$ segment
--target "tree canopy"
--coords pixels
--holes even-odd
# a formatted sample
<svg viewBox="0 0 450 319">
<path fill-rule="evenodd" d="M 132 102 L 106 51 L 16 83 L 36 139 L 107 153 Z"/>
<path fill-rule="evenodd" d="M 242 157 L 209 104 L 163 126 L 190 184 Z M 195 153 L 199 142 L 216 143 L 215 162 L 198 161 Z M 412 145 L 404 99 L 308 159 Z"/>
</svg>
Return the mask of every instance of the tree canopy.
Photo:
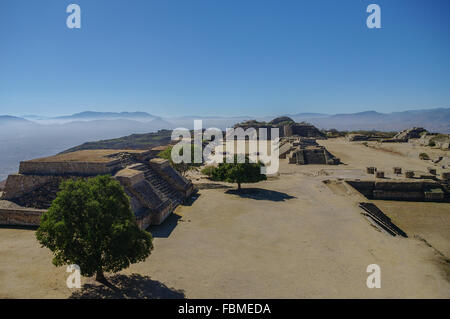
<svg viewBox="0 0 450 319">
<path fill-rule="evenodd" d="M 261 173 L 261 168 L 264 164 L 260 162 L 256 163 L 250 163 L 247 156 L 244 163 L 237 163 L 237 155 L 232 163 L 220 163 L 217 168 L 214 169 L 211 174 L 211 179 L 217 181 L 223 181 L 231 183 L 238 183 L 238 190 L 241 190 L 241 183 L 254 183 L 265 180 L 267 179 L 266 175 Z"/>
<path fill-rule="evenodd" d="M 53 253 L 53 265 L 58 266 L 69 264 L 78 264 L 82 276 L 92 276 L 96 274 L 98 281 L 105 281 L 103 272 L 117 272 L 130 266 L 130 264 L 145 260 L 150 254 L 153 247 L 151 234 L 140 229 L 135 221 L 135 217 L 131 209 L 129 199 L 120 183 L 109 176 L 98 176 L 85 180 L 68 180 L 61 183 L 60 190 L 48 211 L 42 215 L 41 222 L 36 234 L 37 239 L 41 245 L 50 249 Z"/>
</svg>

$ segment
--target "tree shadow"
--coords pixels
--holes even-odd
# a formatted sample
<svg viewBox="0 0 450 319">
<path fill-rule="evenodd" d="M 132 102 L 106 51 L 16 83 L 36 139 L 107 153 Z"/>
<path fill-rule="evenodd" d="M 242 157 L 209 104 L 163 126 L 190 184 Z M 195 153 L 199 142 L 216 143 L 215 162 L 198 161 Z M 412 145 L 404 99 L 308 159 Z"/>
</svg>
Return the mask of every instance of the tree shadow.
<svg viewBox="0 0 450 319">
<path fill-rule="evenodd" d="M 210 182 L 212 183 L 200 183 L 196 184 L 196 187 L 199 189 L 228 189 L 232 188 L 231 186 L 222 184 L 220 183 L 214 183 Z"/>
<path fill-rule="evenodd" d="M 0 229 L 13 229 L 28 230 L 32 230 L 34 231 L 38 229 L 39 227 L 40 226 L 26 225 L 0 225 Z"/>
<path fill-rule="evenodd" d="M 118 274 L 108 278 L 108 283 L 105 285 L 99 283 L 93 284 L 84 284 L 82 288 L 72 293 L 69 299 L 184 299 L 185 297 L 184 291 L 170 288 L 158 281 L 152 280 L 150 277 L 137 274 L 125 275 Z"/>
<path fill-rule="evenodd" d="M 229 194 L 236 195 L 243 198 L 247 198 L 257 200 L 262 200 L 275 201 L 277 202 L 292 199 L 297 197 L 292 196 L 285 193 L 276 191 L 258 188 L 244 188 L 240 190 L 233 189 L 227 191 L 224 193 Z"/>
<path fill-rule="evenodd" d="M 152 225 L 147 228 L 147 230 L 151 233 L 154 238 L 168 238 L 176 226 L 177 226 L 178 222 L 181 218 L 181 216 L 175 213 L 171 213 L 162 224 L 158 225 Z"/>
</svg>

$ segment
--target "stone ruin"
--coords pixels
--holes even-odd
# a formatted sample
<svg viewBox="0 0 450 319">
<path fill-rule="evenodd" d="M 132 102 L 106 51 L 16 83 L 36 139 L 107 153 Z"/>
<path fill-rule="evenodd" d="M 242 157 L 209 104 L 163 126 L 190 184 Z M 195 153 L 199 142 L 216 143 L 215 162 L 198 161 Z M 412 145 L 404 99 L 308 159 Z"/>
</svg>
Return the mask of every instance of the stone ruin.
<svg viewBox="0 0 450 319">
<path fill-rule="evenodd" d="M 400 132 L 396 134 L 393 138 L 388 140 L 384 140 L 384 142 L 386 142 L 390 140 L 394 142 L 406 142 L 410 141 L 408 140 L 414 138 L 420 138 L 423 134 L 428 132 L 424 128 L 418 127 L 412 127 L 414 128 L 407 129 Z"/>
<path fill-rule="evenodd" d="M 302 137 L 287 137 L 289 138 L 284 138 L 280 141 L 279 152 L 279 157 L 284 159 L 287 158 L 289 163 L 301 165 L 312 164 L 317 164 L 336 165 L 340 163 L 340 160 L 333 155 L 324 147 L 319 145 L 314 138 Z"/>
<path fill-rule="evenodd" d="M 422 179 L 412 180 L 391 180 L 387 181 L 369 180 L 364 181 L 358 179 L 356 180 L 346 180 L 346 183 L 350 185 L 362 194 L 368 199 L 379 200 L 413 201 L 419 201 L 424 202 L 428 201 L 435 202 L 450 202 L 450 195 L 448 185 L 445 181 L 426 180 Z"/>
<path fill-rule="evenodd" d="M 50 157 L 21 162 L 19 172 L 8 176 L 2 192 L 0 192 L 0 224 L 11 225 L 38 226 L 40 222 L 40 217 L 50 206 L 58 191 L 60 182 L 67 179 L 82 179 L 101 175 L 110 174 L 121 183 L 130 199 L 131 206 L 140 229 L 145 229 L 150 225 L 160 225 L 176 207 L 197 191 L 193 184 L 170 166 L 167 160 L 156 158 L 151 150 L 83 150 Z"/>
<path fill-rule="evenodd" d="M 267 128 L 267 139 L 271 139 L 270 132 L 270 128 L 279 128 L 279 137 L 285 137 L 296 136 L 303 137 L 319 139 L 326 139 L 325 135 L 313 125 L 304 122 L 300 123 L 297 123 L 292 119 L 288 117 L 278 117 L 269 122 L 261 122 L 254 120 L 246 121 L 235 125 L 234 128 L 242 128 L 245 130 L 249 128 L 255 128 L 259 135 L 259 128 Z"/>
</svg>

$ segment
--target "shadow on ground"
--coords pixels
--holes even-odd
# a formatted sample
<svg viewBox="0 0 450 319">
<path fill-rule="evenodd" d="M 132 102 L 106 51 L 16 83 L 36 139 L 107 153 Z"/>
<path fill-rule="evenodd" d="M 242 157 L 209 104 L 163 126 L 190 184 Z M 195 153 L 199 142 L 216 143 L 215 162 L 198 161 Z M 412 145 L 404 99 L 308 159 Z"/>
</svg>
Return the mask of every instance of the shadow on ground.
<svg viewBox="0 0 450 319">
<path fill-rule="evenodd" d="M 193 203 L 199 198 L 201 194 L 197 193 L 193 195 L 192 195 L 187 199 L 186 199 L 182 205 L 185 206 L 192 206 Z"/>
<path fill-rule="evenodd" d="M 107 278 L 109 284 L 105 285 L 99 283 L 93 284 L 86 284 L 80 289 L 74 292 L 69 298 L 72 299 L 184 299 L 185 295 L 183 291 L 168 287 L 158 281 L 152 280 L 150 277 L 137 274 L 133 274 L 128 276 L 124 275 L 115 275 Z"/>
<path fill-rule="evenodd" d="M 232 188 L 231 186 L 218 183 L 199 183 L 195 185 L 198 189 L 228 189 Z"/>
<path fill-rule="evenodd" d="M 147 228 L 147 230 L 151 233 L 153 237 L 158 238 L 168 238 L 176 226 L 177 226 L 178 222 L 181 218 L 181 216 L 175 213 L 171 213 L 162 224 L 158 225 L 152 225 Z"/>
<path fill-rule="evenodd" d="M 234 189 L 225 191 L 226 194 L 230 194 L 245 198 L 260 200 L 277 201 L 275 202 L 283 201 L 295 198 L 297 198 L 282 192 L 258 188 L 246 188 L 239 190 Z"/>
<path fill-rule="evenodd" d="M 16 225 L 0 225 L 0 229 L 17 229 L 28 230 L 32 230 L 34 231 L 38 229 L 40 227 L 36 226 L 32 226 Z"/>
</svg>

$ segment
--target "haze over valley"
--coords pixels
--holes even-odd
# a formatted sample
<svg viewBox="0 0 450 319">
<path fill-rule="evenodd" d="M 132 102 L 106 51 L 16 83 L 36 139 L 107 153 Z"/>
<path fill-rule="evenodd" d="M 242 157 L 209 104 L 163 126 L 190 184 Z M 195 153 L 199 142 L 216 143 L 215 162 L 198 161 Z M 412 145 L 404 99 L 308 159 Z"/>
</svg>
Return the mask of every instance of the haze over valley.
<svg viewBox="0 0 450 319">
<path fill-rule="evenodd" d="M 56 154 L 86 142 L 120 137 L 129 135 L 156 132 L 162 129 L 173 129 L 179 127 L 193 128 L 194 119 L 199 119 L 203 120 L 203 128 L 212 127 L 224 129 L 242 121 L 253 119 L 260 121 L 269 121 L 278 115 L 256 117 L 252 116 L 221 117 L 217 116 L 182 116 L 166 118 L 144 112 L 99 112 L 87 111 L 66 116 L 50 117 L 35 115 L 28 115 L 20 117 L 7 115 L 0 115 L 0 149 L 2 155 L 0 159 L 0 181 L 6 178 L 8 174 L 16 172 L 20 161 Z M 419 110 L 390 113 L 380 113 L 372 111 L 348 114 L 332 114 L 310 113 L 284 114 L 299 122 L 304 121 L 311 123 L 320 129 L 357 130 L 368 130 L 397 131 L 415 126 L 419 126 L 433 132 L 450 133 L 450 108 L 437 108 L 426 110 Z"/>
</svg>

